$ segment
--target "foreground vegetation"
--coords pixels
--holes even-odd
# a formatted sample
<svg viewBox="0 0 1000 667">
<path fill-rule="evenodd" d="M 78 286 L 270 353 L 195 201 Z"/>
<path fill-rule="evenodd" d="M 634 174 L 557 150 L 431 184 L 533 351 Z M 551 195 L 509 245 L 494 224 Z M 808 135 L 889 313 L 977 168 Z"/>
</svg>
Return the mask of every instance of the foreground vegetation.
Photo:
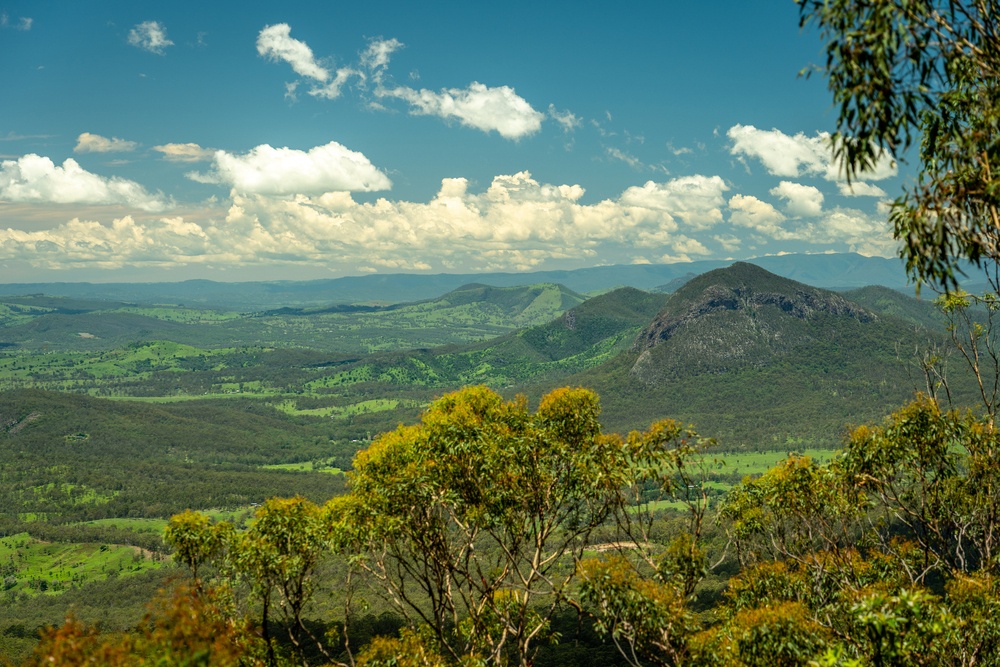
<svg viewBox="0 0 1000 667">
<path fill-rule="evenodd" d="M 709 443 L 676 422 L 662 422 L 624 439 L 601 432 L 594 394 L 566 388 L 547 395 L 533 414 L 523 402 L 507 402 L 486 388 L 470 388 L 435 401 L 419 424 L 384 434 L 355 460 L 350 492 L 319 505 L 300 497 L 268 500 L 245 527 L 192 511 L 173 516 L 166 536 L 192 577 L 136 635 L 104 635 L 74 621 L 47 633 L 35 653 L 37 663 L 181 664 L 196 651 L 207 664 L 346 664 L 373 665 L 573 664 L 579 642 L 611 642 L 622 664 L 705 665 L 1000 665 L 1000 581 L 997 569 L 1000 441 L 990 419 L 941 408 L 922 395 L 878 426 L 858 427 L 837 456 L 824 464 L 794 453 L 759 477 L 747 477 L 713 509 L 704 480 L 711 467 L 702 453 Z M 591 631 L 559 639 L 566 613 L 577 616 Z M 380 631 L 366 611 L 384 609 Z M 656 510 L 663 500 L 683 510 Z M 719 576 L 730 579 L 720 596 Z"/>
</svg>

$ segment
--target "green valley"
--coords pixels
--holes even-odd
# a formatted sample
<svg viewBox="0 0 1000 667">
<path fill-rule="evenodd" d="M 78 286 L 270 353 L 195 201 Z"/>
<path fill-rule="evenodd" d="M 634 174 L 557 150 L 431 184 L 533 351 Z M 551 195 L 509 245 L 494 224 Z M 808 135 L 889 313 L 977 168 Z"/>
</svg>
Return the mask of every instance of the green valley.
<svg viewBox="0 0 1000 667">
<path fill-rule="evenodd" d="M 601 396 L 603 426 L 619 432 L 645 428 L 656 419 L 675 417 L 715 439 L 698 464 L 704 471 L 699 492 L 713 509 L 744 476 L 759 477 L 793 451 L 826 463 L 852 425 L 875 422 L 912 397 L 923 381 L 908 355 L 944 344 L 943 323 L 932 306 L 888 289 L 871 287 L 841 294 L 819 290 L 740 263 L 679 281 L 669 294 L 622 287 L 587 298 L 556 284 L 498 288 L 472 283 L 437 298 L 412 303 L 314 305 L 248 313 L 43 296 L 0 296 L 0 507 L 0 559 L 9 614 L 0 616 L 0 650 L 23 657 L 38 624 L 56 622 L 65 605 L 102 596 L 131 580 L 149 596 L 173 568 L 162 535 L 168 518 L 191 508 L 242 527 L 269 498 L 299 496 L 318 503 L 344 494 L 353 457 L 379 434 L 417 420 L 437 396 L 465 385 L 486 385 L 509 397 L 523 393 L 533 402 L 556 386 L 593 387 Z M 123 603 L 105 627 L 122 629 L 135 621 L 138 607 Z M 971 402 L 970 386 L 957 365 L 951 374 L 955 399 Z M 684 503 L 663 500 L 650 505 L 666 523 Z M 83 618 L 96 623 L 101 614 L 84 604 Z M 29 629 L 17 617 L 37 619 Z"/>
</svg>

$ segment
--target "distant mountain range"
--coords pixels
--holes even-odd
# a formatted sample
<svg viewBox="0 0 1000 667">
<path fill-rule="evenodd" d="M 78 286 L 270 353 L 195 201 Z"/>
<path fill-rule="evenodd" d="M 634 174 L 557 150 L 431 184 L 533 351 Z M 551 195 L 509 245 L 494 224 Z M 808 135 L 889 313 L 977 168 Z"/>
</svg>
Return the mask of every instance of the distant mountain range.
<svg viewBox="0 0 1000 667">
<path fill-rule="evenodd" d="M 624 265 L 597 267 L 573 270 L 520 273 L 446 274 L 389 274 L 307 281 L 248 282 L 231 283 L 197 280 L 169 283 L 22 283 L 0 284 L 0 295 L 44 294 L 54 296 L 136 303 L 181 304 L 249 312 L 284 308 L 306 308 L 344 304 L 389 304 L 431 299 L 472 282 L 504 287 L 556 282 L 576 292 L 594 294 L 625 286 L 651 291 L 655 290 L 672 291 L 692 277 L 734 263 L 726 260 L 708 260 L 687 263 Z M 894 289 L 906 289 L 907 279 L 901 260 L 848 254 L 768 256 L 748 261 L 777 275 L 826 289 L 843 290 L 879 284 Z"/>
</svg>

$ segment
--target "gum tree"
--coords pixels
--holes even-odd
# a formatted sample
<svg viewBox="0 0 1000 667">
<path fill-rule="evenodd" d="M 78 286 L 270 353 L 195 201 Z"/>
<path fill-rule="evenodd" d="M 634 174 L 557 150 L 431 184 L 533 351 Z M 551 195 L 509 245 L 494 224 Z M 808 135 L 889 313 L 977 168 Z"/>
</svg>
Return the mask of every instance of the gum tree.
<svg viewBox="0 0 1000 667">
<path fill-rule="evenodd" d="M 1000 4 L 995 0 L 799 0 L 801 25 L 817 27 L 826 44 L 826 64 L 816 69 L 827 78 L 839 115 L 833 147 L 849 178 L 857 178 L 885 154 L 899 160 L 914 143 L 919 143 L 920 178 L 893 204 L 890 219 L 909 272 L 917 280 L 948 288 L 955 287 L 962 259 L 986 268 L 995 292 L 998 285 L 995 261 L 1000 258 L 1000 52 Z"/>
<path fill-rule="evenodd" d="M 634 433 L 625 439 L 600 432 L 598 397 L 586 389 L 558 389 L 544 397 L 533 414 L 522 397 L 508 403 L 486 387 L 472 387 L 446 395 L 431 405 L 418 425 L 404 426 L 382 436 L 355 459 L 351 493 L 328 504 L 342 548 L 354 554 L 354 563 L 383 591 L 427 642 L 449 661 L 477 660 L 488 664 L 530 664 L 539 644 L 553 638 L 548 624 L 554 611 L 568 600 L 579 577 L 577 566 L 598 527 L 619 526 L 610 549 L 643 551 L 632 538 L 642 534 L 644 524 L 628 510 L 644 497 L 688 490 L 683 471 L 685 461 L 695 453 L 698 437 L 671 421 L 657 423 L 645 434 Z M 692 552 L 695 538 L 685 543 Z"/>
</svg>

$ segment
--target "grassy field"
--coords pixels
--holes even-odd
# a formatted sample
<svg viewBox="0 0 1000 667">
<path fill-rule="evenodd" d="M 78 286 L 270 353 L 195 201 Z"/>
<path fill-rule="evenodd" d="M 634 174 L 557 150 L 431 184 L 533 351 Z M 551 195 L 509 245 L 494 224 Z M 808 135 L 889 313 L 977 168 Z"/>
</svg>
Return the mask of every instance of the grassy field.
<svg viewBox="0 0 1000 667">
<path fill-rule="evenodd" d="M 145 552 L 136 547 L 116 545 L 47 543 L 31 538 L 28 533 L 21 533 L 0 539 L 0 571 L 3 575 L 3 587 L 5 591 L 29 595 L 56 594 L 74 586 L 78 586 L 91 581 L 132 574 L 160 567 L 165 561 L 163 557 L 157 554 Z"/>
<path fill-rule="evenodd" d="M 809 448 L 801 450 L 735 453 L 729 452 L 716 455 L 719 460 L 723 462 L 720 472 L 734 472 L 743 475 L 755 476 L 760 475 L 787 458 L 788 453 L 793 452 L 800 455 L 809 457 L 817 463 L 828 463 L 837 450 Z"/>
<path fill-rule="evenodd" d="M 329 465 L 316 465 L 315 462 L 299 462 L 297 463 L 276 464 L 263 466 L 263 468 L 279 470 L 305 472 L 321 472 L 338 475 L 343 473 L 343 469 Z"/>
</svg>

